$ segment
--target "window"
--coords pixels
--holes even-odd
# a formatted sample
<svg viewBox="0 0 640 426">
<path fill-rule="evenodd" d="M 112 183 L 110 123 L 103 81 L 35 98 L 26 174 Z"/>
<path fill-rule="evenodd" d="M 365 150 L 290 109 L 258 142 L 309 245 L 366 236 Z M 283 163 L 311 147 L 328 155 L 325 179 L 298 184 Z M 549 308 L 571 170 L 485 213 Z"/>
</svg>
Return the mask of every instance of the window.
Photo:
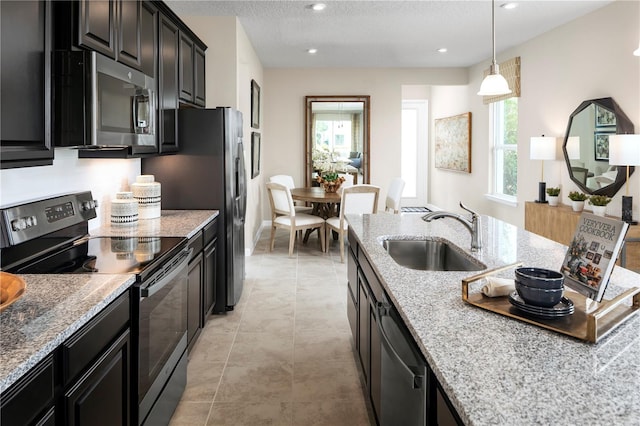
<svg viewBox="0 0 640 426">
<path fill-rule="evenodd" d="M 493 187 L 491 192 L 493 196 L 508 202 L 517 202 L 517 139 L 518 117 L 518 97 L 513 97 L 502 101 L 494 102 L 490 104 L 491 127 L 493 144 Z"/>
</svg>

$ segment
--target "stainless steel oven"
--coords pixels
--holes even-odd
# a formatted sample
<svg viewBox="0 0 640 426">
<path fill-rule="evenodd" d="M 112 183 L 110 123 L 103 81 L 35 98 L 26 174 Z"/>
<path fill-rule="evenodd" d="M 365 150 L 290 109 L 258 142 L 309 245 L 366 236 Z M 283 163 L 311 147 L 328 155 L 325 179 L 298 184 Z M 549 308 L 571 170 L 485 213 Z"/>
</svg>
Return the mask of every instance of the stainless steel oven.
<svg viewBox="0 0 640 426">
<path fill-rule="evenodd" d="M 0 208 L 0 270 L 21 274 L 33 273 L 42 274 L 90 273 L 135 274 L 136 282 L 132 288 L 132 329 L 134 354 L 131 368 L 132 424 L 167 424 L 186 386 L 187 296 L 188 262 L 190 254 L 185 237 L 89 237 L 88 232 L 88 221 L 96 216 L 95 210 L 96 204 L 89 191 Z"/>
<path fill-rule="evenodd" d="M 187 341 L 187 285 L 189 250 L 182 250 L 179 254 L 150 277 L 134 287 L 134 299 L 140 302 L 134 306 L 134 318 L 137 318 L 138 336 L 138 390 L 139 424 L 146 423 L 152 425 L 167 423 L 179 401 L 186 385 Z"/>
</svg>

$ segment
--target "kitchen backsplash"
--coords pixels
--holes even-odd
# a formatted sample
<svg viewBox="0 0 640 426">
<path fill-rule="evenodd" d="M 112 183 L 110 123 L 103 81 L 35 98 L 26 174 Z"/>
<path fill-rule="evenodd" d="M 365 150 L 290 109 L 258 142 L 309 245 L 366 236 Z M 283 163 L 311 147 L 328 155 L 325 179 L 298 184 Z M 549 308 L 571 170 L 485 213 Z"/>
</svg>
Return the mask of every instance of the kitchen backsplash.
<svg viewBox="0 0 640 426">
<path fill-rule="evenodd" d="M 4 170 L 0 171 L 0 206 L 4 206 L 35 199 L 39 199 L 60 194 L 85 190 L 90 190 L 99 204 L 98 211 L 98 217 L 89 222 L 90 229 L 108 224 L 110 220 L 110 203 L 116 192 L 130 190 L 130 185 L 135 181 L 141 170 L 140 159 L 78 159 L 76 150 L 66 148 L 62 149 L 56 148 L 53 166 L 32 167 Z"/>
</svg>

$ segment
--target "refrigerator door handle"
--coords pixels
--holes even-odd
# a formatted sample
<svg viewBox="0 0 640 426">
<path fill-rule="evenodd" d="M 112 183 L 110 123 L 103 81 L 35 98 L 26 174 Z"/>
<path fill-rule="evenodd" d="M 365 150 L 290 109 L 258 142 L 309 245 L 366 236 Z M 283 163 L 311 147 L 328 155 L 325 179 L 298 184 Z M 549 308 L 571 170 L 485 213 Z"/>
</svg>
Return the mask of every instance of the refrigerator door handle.
<svg viewBox="0 0 640 426">
<path fill-rule="evenodd" d="M 237 217 L 242 219 L 244 221 L 246 214 L 246 172 L 244 158 L 244 151 L 242 139 L 238 139 L 238 150 L 235 163 L 236 185 L 236 200 L 238 215 Z"/>
</svg>

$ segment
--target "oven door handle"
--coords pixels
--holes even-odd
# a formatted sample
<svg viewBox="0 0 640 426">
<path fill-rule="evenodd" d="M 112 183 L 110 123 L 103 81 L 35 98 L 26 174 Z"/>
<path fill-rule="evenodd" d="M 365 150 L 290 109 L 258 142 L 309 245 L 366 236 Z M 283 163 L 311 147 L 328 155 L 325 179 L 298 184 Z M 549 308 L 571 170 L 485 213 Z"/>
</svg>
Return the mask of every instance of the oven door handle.
<svg viewBox="0 0 640 426">
<path fill-rule="evenodd" d="M 153 295 L 159 291 L 165 286 L 174 280 L 174 279 L 179 273 L 185 269 L 192 254 L 193 248 L 189 248 L 183 250 L 176 258 L 176 260 L 171 262 L 168 266 L 159 271 L 148 281 L 148 285 L 140 288 L 140 295 L 141 299 L 153 296 Z"/>
</svg>

